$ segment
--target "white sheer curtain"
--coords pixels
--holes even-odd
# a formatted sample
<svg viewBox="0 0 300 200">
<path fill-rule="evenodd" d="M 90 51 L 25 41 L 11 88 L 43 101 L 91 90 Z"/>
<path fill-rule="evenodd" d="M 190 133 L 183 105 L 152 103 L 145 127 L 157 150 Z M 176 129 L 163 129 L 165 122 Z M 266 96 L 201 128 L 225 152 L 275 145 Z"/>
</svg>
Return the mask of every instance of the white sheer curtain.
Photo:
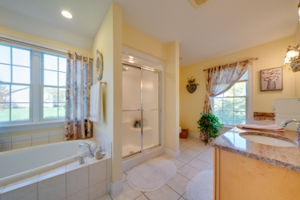
<svg viewBox="0 0 300 200">
<path fill-rule="evenodd" d="M 65 127 L 66 131 L 65 135 L 68 140 L 75 139 L 90 138 L 93 136 L 93 132 L 92 123 L 89 119 L 90 115 L 90 97 L 91 77 L 92 63 L 92 59 L 87 57 L 81 56 L 75 53 L 69 53 L 68 60 L 67 70 L 66 93 L 66 118 Z"/>
<path fill-rule="evenodd" d="M 244 75 L 248 68 L 252 63 L 253 58 L 248 60 L 246 60 L 230 64 L 215 67 L 207 69 L 206 94 L 206 96 L 204 104 L 204 110 L 203 108 L 204 113 L 209 113 L 212 109 L 211 105 L 210 98 L 213 97 L 217 96 L 225 92 L 229 89 Z"/>
</svg>

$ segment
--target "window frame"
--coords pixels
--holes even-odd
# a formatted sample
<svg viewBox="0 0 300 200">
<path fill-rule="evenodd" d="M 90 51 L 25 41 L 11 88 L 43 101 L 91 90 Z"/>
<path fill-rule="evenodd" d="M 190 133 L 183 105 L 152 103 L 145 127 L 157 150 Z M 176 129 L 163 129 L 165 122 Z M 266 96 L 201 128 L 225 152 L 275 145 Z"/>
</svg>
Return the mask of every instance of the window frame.
<svg viewBox="0 0 300 200">
<path fill-rule="evenodd" d="M 245 98 L 245 123 L 249 123 L 251 121 L 251 117 L 250 114 L 252 111 L 252 105 L 250 105 L 250 102 L 252 98 L 252 89 L 250 85 L 251 85 L 252 81 L 252 70 L 250 69 L 248 69 L 246 73 L 248 73 L 248 79 L 246 80 L 240 80 L 235 83 L 232 87 L 234 87 L 235 84 L 241 82 L 245 82 L 246 84 L 246 96 L 236 96 L 228 97 L 233 99 L 236 98 Z M 232 128 L 236 126 L 238 124 L 224 124 L 224 127 L 227 128 Z M 212 101 L 212 107 L 214 106 L 214 98 L 221 98 L 219 97 L 212 97 L 211 103 Z M 224 105 L 222 103 L 222 113 L 224 112 L 224 108 L 223 110 Z M 234 105 L 233 107 L 233 113 L 234 111 Z M 222 99 L 225 98 L 227 97 L 222 97 Z M 212 109 L 213 114 L 214 112 L 214 110 Z"/>
<path fill-rule="evenodd" d="M 48 52 L 41 50 L 36 50 L 36 49 L 8 43 L 0 41 L 0 45 L 10 47 L 10 55 L 11 59 L 10 68 L 10 75 L 11 83 L 1 82 L 1 84 L 8 84 L 11 92 L 11 86 L 14 85 L 29 86 L 30 90 L 29 98 L 29 119 L 27 120 L 10 121 L 6 122 L 0 122 L 0 133 L 4 133 L 25 130 L 31 130 L 43 128 L 62 127 L 65 121 L 65 118 L 58 118 L 44 119 L 43 116 L 43 80 L 44 67 L 43 64 L 43 55 L 46 54 L 57 56 L 58 58 L 67 56 L 61 54 Z M 30 51 L 30 84 L 16 83 L 12 83 L 12 72 L 13 68 L 12 57 L 12 48 L 24 49 Z M 11 93 L 9 98 L 10 98 L 8 103 L 11 108 L 11 95 Z M 9 120 L 11 120 L 11 109 L 10 110 L 10 116 Z M 2 64 L 9 65 L 4 63 Z"/>
</svg>

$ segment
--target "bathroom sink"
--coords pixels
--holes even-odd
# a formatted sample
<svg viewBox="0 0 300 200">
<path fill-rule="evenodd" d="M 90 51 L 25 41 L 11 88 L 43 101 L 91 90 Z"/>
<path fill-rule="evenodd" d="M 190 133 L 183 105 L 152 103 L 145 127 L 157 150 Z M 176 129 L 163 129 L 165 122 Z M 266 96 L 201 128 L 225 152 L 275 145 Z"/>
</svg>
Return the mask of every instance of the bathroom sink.
<svg viewBox="0 0 300 200">
<path fill-rule="evenodd" d="M 243 132 L 245 133 L 240 133 L 240 136 L 244 138 L 253 142 L 268 145 L 282 147 L 295 147 L 298 145 L 290 139 L 277 137 L 273 135 L 265 133 L 253 132 Z"/>
</svg>

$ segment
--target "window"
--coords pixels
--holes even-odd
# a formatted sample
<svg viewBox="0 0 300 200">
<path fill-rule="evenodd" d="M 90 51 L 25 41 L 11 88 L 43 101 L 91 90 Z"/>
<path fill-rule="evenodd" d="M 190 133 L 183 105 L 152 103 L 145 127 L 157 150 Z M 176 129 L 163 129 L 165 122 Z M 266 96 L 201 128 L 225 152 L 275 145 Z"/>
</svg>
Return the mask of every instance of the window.
<svg viewBox="0 0 300 200">
<path fill-rule="evenodd" d="M 66 88 L 65 90 L 66 82 L 66 58 L 47 54 L 43 54 L 43 68 L 44 66 L 43 73 L 43 119 L 59 119 L 65 117 L 65 98 Z"/>
<path fill-rule="evenodd" d="M 25 123 L 36 123 L 47 120 L 57 120 L 65 118 L 65 105 L 66 59 L 65 57 L 58 55 L 52 55 L 31 49 L 0 43 L 0 126 L 5 125 Z"/>
<path fill-rule="evenodd" d="M 0 122 L 23 121 L 28 121 L 30 118 L 30 110 L 31 76 L 31 51 L 26 49 L 10 47 L 11 46 L 0 45 Z"/>
<path fill-rule="evenodd" d="M 213 112 L 219 119 L 223 124 L 228 125 L 245 124 L 247 119 L 247 99 L 248 95 L 247 94 L 248 72 L 246 72 L 244 76 L 237 82 L 227 91 L 217 96 L 212 99 L 213 111 Z"/>
</svg>

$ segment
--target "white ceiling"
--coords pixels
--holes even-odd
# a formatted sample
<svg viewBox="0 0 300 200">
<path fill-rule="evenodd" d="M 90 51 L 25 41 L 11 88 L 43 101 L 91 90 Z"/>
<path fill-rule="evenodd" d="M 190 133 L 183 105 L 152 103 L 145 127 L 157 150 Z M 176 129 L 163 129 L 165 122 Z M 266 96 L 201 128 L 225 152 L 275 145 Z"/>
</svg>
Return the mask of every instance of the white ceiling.
<svg viewBox="0 0 300 200">
<path fill-rule="evenodd" d="M 179 40 L 181 47 L 181 64 L 185 65 L 198 62 L 210 58 L 226 54 L 287 36 L 294 33 L 298 22 L 297 9 L 298 0 L 210 0 L 199 8 L 195 8 L 190 5 L 189 0 L 114 0 L 124 7 L 125 22 L 130 25 L 155 38 L 163 42 L 169 42 L 175 40 Z M 0 25 L 61 42 L 87 49 L 91 48 L 94 36 L 103 19 L 108 8 L 112 0 L 0 0 Z M 73 20 L 68 20 L 61 17 L 60 12 L 64 7 L 73 13 Z"/>
<path fill-rule="evenodd" d="M 53 40 L 87 49 L 91 48 L 94 36 L 98 29 L 112 0 L 0 0 L 0 25 L 5 26 L 20 31 L 44 37 Z M 73 19 L 69 20 L 62 17 L 60 13 L 62 9 L 68 9 L 73 15 Z"/>
<path fill-rule="evenodd" d="M 299 0 L 210 0 L 199 8 L 195 8 L 190 5 L 189 0 L 117 0 L 117 2 L 123 6 L 125 11 L 125 21 L 140 30 L 161 41 L 166 42 L 177 40 L 180 42 L 181 49 L 182 65 L 192 64 L 210 58 L 223 55 L 287 36 L 294 34 L 298 23 L 297 8 Z"/>
</svg>

